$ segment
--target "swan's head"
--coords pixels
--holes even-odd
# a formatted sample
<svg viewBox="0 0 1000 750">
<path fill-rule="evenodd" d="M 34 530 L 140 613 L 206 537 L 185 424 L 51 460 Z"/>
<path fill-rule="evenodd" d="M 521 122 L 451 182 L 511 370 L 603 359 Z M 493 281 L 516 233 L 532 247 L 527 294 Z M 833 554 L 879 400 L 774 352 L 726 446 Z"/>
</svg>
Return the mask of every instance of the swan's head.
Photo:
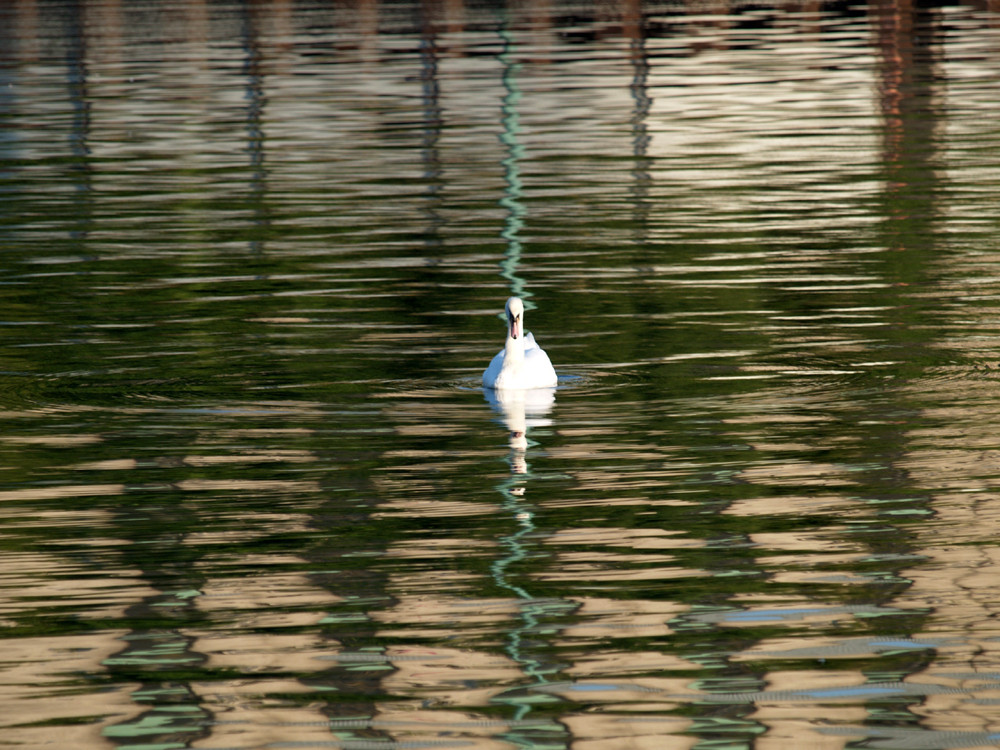
<svg viewBox="0 0 1000 750">
<path fill-rule="evenodd" d="M 511 297 L 507 300 L 506 307 L 506 315 L 508 323 L 509 337 L 516 340 L 523 336 L 523 320 L 524 306 L 522 300 L 517 297 Z"/>
</svg>

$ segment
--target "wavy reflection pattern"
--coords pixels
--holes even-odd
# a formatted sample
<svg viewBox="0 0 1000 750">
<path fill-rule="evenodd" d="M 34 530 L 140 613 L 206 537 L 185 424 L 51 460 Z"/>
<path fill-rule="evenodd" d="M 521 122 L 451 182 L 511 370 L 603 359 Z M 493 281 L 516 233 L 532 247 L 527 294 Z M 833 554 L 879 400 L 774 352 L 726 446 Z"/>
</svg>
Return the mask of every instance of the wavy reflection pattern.
<svg viewBox="0 0 1000 750">
<path fill-rule="evenodd" d="M 514 707 L 514 720 L 506 737 L 518 747 L 538 747 L 530 732 L 522 729 L 535 702 L 529 689 L 547 683 L 547 676 L 558 668 L 531 654 L 532 647 L 526 639 L 539 637 L 544 617 L 561 616 L 575 607 L 570 601 L 538 599 L 517 582 L 517 564 L 531 556 L 539 538 L 531 505 L 525 502 L 526 484 L 531 475 L 526 456 L 529 447 L 528 430 L 530 426 L 550 424 L 546 417 L 555 402 L 555 387 L 526 392 L 501 392 L 485 389 L 487 400 L 504 421 L 510 436 L 510 462 L 512 477 L 497 487 L 503 497 L 502 508 L 518 524 L 518 530 L 499 538 L 500 549 L 506 553 L 491 564 L 491 574 L 496 584 L 519 599 L 518 614 L 520 623 L 506 632 L 506 651 L 530 682 L 524 687 L 505 691 L 492 700 Z M 523 205 L 520 165 L 525 150 L 519 139 L 521 92 L 518 85 L 519 64 L 516 59 L 517 49 L 505 5 L 499 12 L 498 34 L 502 43 L 498 59 L 501 64 L 503 92 L 500 141 L 507 151 L 502 161 L 506 192 L 500 202 L 507 212 L 501 236 L 506 242 L 505 257 L 501 264 L 501 276 L 508 281 L 511 294 L 525 300 L 526 309 L 533 309 L 526 283 L 519 273 L 523 248 L 520 236 L 526 210 Z M 543 733 L 542 745 L 548 745 L 554 739 L 550 730 Z"/>
<path fill-rule="evenodd" d="M 376 747 L 568 748 L 813 747 L 948 748 L 998 745 L 1000 685 L 997 351 L 1000 257 L 996 250 L 998 13 L 980 3 L 930 4 L 891 0 L 860 6 L 639 2 L 491 7 L 460 2 L 338 3 L 42 3 L 0 3 L 0 332 L 0 728 L 11 745 L 153 748 Z M 489 393 L 485 409 L 472 382 L 487 355 L 481 313 L 500 286 L 524 297 L 545 289 L 544 315 L 558 333 L 562 385 L 534 400 Z"/>
</svg>

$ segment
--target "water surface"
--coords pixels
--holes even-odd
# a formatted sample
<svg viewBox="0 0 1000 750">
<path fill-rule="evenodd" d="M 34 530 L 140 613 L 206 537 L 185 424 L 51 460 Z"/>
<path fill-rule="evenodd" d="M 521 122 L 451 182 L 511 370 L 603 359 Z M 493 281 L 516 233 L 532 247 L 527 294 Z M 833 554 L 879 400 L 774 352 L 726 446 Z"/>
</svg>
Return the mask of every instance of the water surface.
<svg viewBox="0 0 1000 750">
<path fill-rule="evenodd" d="M 752 748 L 975 748 L 1000 746 L 1000 554 L 998 550 L 1000 275 L 998 232 L 997 11 L 991 5 L 607 3 L 483 5 L 455 3 L 92 3 L 20 3 L 0 10 L 0 718 L 8 745 L 143 748 Z M 561 373 L 559 387 L 523 399 L 483 393 L 478 377 L 503 340 L 502 303 L 512 293 L 528 300 L 527 322 Z"/>
</svg>

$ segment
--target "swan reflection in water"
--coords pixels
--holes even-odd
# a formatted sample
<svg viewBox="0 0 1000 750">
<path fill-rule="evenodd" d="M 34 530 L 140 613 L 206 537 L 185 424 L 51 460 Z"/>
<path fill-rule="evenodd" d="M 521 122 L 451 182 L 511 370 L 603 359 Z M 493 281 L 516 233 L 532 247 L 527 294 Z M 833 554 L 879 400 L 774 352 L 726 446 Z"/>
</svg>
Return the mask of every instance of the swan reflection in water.
<svg viewBox="0 0 1000 750">
<path fill-rule="evenodd" d="M 551 423 L 546 417 L 555 402 L 555 387 L 559 380 L 546 352 L 536 343 L 532 334 L 524 328 L 525 306 L 520 297 L 512 296 L 506 301 L 505 312 L 507 331 L 504 348 L 500 350 L 483 373 L 482 382 L 486 399 L 503 417 L 510 432 L 511 464 L 513 474 L 527 475 L 526 451 L 528 446 L 527 427 L 547 425 Z M 523 486 L 508 489 L 512 494 L 523 495 Z"/>
<path fill-rule="evenodd" d="M 502 418 L 509 431 L 509 443 L 511 451 L 511 468 L 513 474 L 527 474 L 526 452 L 528 447 L 528 429 L 532 427 L 549 426 L 553 421 L 546 416 L 551 412 L 555 402 L 555 387 L 526 389 L 498 389 L 484 388 L 485 399 Z M 524 494 L 524 487 L 517 487 L 510 490 L 513 494 Z"/>
</svg>

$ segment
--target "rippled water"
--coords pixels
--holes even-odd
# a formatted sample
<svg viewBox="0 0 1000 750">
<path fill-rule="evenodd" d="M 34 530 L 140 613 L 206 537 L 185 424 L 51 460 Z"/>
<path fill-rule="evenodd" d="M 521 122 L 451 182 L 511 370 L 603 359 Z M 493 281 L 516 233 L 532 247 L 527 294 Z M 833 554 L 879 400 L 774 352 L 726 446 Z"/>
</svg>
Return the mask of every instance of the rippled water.
<svg viewBox="0 0 1000 750">
<path fill-rule="evenodd" d="M 1000 400 L 1000 307 L 998 62 L 1000 18 L 991 5 L 618 3 L 480 5 L 456 3 L 25 3 L 0 8 L 0 722 L 7 746 L 162 748 L 789 748 L 974 748 L 1000 746 Z M 522 399 L 483 393 L 479 374 L 503 342 L 503 300 L 513 292 L 528 299 L 527 321 L 559 370 L 560 386 Z"/>
</svg>

